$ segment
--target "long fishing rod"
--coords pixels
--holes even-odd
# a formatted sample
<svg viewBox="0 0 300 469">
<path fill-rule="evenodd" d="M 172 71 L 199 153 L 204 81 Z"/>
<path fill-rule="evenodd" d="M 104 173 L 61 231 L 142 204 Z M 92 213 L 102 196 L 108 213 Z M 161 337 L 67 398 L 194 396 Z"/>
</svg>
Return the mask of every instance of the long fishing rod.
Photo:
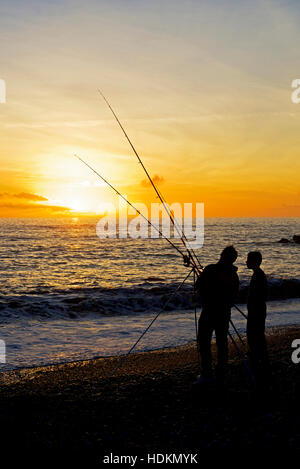
<svg viewBox="0 0 300 469">
<path fill-rule="evenodd" d="M 248 317 L 237 305 L 233 304 L 233 306 L 239 313 L 240 311 L 241 316 L 242 315 L 247 321 Z"/>
<path fill-rule="evenodd" d="M 78 155 L 74 153 L 74 156 L 78 159 L 98 176 L 102 180 L 130 206 L 140 215 L 145 219 L 150 226 L 151 226 L 178 251 L 183 257 L 185 260 L 185 255 L 170 239 L 163 235 L 163 233 L 144 216 L 139 210 L 108 181 L 96 170 Z M 195 289 L 196 275 L 195 268 L 194 266 L 182 282 L 170 296 L 164 305 L 162 309 L 154 318 L 138 339 L 123 358 L 118 365 L 113 371 L 110 377 L 112 377 L 115 373 L 122 365 L 127 356 L 131 353 L 159 316 L 163 312 L 173 296 L 178 291 L 193 272 L 194 276 L 194 297 L 195 295 Z M 197 334 L 196 311 L 196 302 L 195 304 L 195 316 L 196 336 L 197 340 Z M 198 354 L 199 356 L 199 349 Z M 200 357 L 197 358 L 200 359 Z"/>
<path fill-rule="evenodd" d="M 144 219 L 146 220 L 149 225 L 150 226 L 154 228 L 162 237 L 168 241 L 170 245 L 176 249 L 183 257 L 183 259 L 185 258 L 185 254 L 168 238 L 162 233 L 160 229 L 147 219 L 140 210 L 139 210 L 124 196 L 96 170 L 92 167 L 84 160 L 79 156 L 79 155 L 75 154 L 73 155 L 77 158 L 85 165 L 91 170 L 103 181 L 116 193 Z"/>
<path fill-rule="evenodd" d="M 179 235 L 188 253 L 190 258 L 195 262 L 190 252 L 191 251 L 197 260 L 199 264 L 200 270 L 203 268 L 193 249 L 188 248 L 186 244 L 188 241 L 183 231 L 182 234 L 178 227 L 175 217 L 173 217 L 169 208 L 161 193 L 154 183 L 150 175 L 142 161 L 134 146 L 122 124 L 119 119 L 114 110 L 107 99 L 102 92 L 98 89 L 99 94 L 100 94 L 111 111 L 132 149 L 138 160 L 145 172 L 160 201 L 161 201 L 172 223 Z M 196 262 L 194 267 L 197 268 Z"/>
<path fill-rule="evenodd" d="M 162 195 L 160 190 L 156 186 L 141 159 L 126 131 L 115 112 L 111 105 L 100 89 L 98 89 L 99 94 L 103 99 L 109 108 L 121 129 L 128 142 L 147 176 L 159 199 L 162 203 L 173 225 L 176 229 L 179 234 L 180 238 L 184 245 L 188 253 L 188 258 L 185 258 L 187 266 L 190 260 L 197 271 L 199 275 L 203 269 L 202 265 L 193 249 L 187 246 L 188 241 L 183 231 L 182 234 L 177 225 L 176 219 L 172 215 L 171 211 L 166 201 Z M 235 305 L 233 305 L 242 315 L 246 320 L 248 316 Z M 194 255 L 199 265 L 198 267 L 193 257 Z M 177 251 L 179 249 L 176 247 Z"/>
<path fill-rule="evenodd" d="M 149 180 L 159 199 L 162 203 L 164 208 L 170 219 L 173 225 L 177 231 L 188 253 L 189 257 L 199 274 L 203 268 L 201 264 L 194 251 L 187 246 L 188 241 L 183 231 L 182 233 L 181 233 L 173 216 L 171 212 L 163 198 L 159 190 L 158 190 L 135 148 L 126 131 L 119 119 L 114 110 L 107 99 L 101 91 L 100 89 L 97 90 L 109 108 L 116 120 L 133 151 Z M 199 266 L 196 263 L 193 256 L 197 259 Z"/>
<path fill-rule="evenodd" d="M 197 271 L 200 275 L 203 268 L 196 254 L 193 249 L 187 246 L 188 241 L 186 237 L 184 231 L 180 232 L 178 225 L 175 218 L 172 213 L 166 201 L 162 195 L 160 190 L 156 186 L 134 146 L 127 133 L 114 110 L 107 99 L 101 91 L 100 89 L 97 90 L 109 108 L 121 129 L 143 169 L 146 175 L 159 199 L 162 203 L 164 208 L 185 247 L 188 254 L 187 263 L 186 261 L 186 257 L 169 239 L 162 235 L 171 245 L 175 247 L 178 252 L 182 255 L 188 266 L 190 261 L 192 263 L 194 272 Z M 111 187 L 115 190 L 112 186 L 93 169 L 80 158 L 82 162 L 83 162 L 107 183 Z M 117 191 L 116 191 L 121 197 L 141 215 L 144 216 Z M 243 315 L 244 319 L 248 317 L 235 305 L 232 305 Z M 143 216 L 150 225 L 152 224 L 144 217 Z M 195 260 L 196 259 L 199 265 L 198 266 Z M 231 340 L 234 342 L 232 337 L 230 336 Z"/>
<path fill-rule="evenodd" d="M 236 327 L 233 322 L 232 319 L 230 319 L 230 323 L 232 327 L 237 335 L 239 339 L 242 344 L 242 345 L 246 346 L 245 345 L 244 341 Z"/>
</svg>

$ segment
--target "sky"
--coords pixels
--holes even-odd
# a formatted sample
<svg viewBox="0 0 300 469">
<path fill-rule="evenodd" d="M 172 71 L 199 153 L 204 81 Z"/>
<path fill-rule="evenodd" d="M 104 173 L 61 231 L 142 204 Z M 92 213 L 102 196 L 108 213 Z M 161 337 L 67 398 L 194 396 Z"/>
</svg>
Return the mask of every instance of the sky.
<svg viewBox="0 0 300 469">
<path fill-rule="evenodd" d="M 73 155 L 78 154 L 97 170 L 134 203 L 156 203 L 155 193 L 145 181 L 145 176 L 131 149 L 97 90 L 101 89 L 114 107 L 151 175 L 155 177 L 161 191 L 169 202 L 205 203 L 205 216 L 300 216 L 299 147 L 300 104 L 291 102 L 291 82 L 300 76 L 300 5 L 298 1 L 179 0 L 39 1 L 2 0 L 0 6 L 0 78 L 6 81 L 6 103 L 0 105 L 0 216 L 8 217 L 41 216 L 67 216 L 77 214 L 103 213 L 106 202 L 117 203 L 113 192 Z"/>
</svg>

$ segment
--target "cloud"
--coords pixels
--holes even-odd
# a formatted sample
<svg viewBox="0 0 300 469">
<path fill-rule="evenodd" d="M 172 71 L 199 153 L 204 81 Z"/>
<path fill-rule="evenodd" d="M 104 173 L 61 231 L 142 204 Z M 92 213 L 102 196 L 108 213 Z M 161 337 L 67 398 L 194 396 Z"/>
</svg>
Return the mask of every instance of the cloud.
<svg viewBox="0 0 300 469">
<path fill-rule="evenodd" d="M 37 204 L 22 203 L 18 203 L 2 202 L 4 203 L 0 203 L 0 208 L 14 210 L 24 210 L 28 211 L 31 210 L 35 211 L 56 212 L 69 212 L 70 208 L 62 206 L 49 205 Z"/>
<path fill-rule="evenodd" d="M 37 194 L 27 193 L 23 192 L 16 194 L 12 194 L 5 192 L 4 193 L 0 193 L 0 198 L 11 199 L 11 198 L 24 199 L 30 201 L 35 201 L 33 202 L 42 201 L 47 201 L 48 199 L 44 197 Z"/>
<path fill-rule="evenodd" d="M 14 128 L 35 129 L 60 128 L 65 127 L 70 128 L 74 127 L 75 128 L 82 128 L 97 127 L 107 124 L 107 120 L 87 120 L 85 121 L 70 121 L 36 122 L 29 123 L 23 122 L 11 123 L 3 125 L 6 128 Z M 113 119 L 110 121 L 113 122 Z"/>
<path fill-rule="evenodd" d="M 152 178 L 153 183 L 157 185 L 164 183 L 165 179 L 163 177 L 156 174 L 155 174 Z M 146 179 L 141 181 L 141 186 L 144 187 L 150 187 L 151 185 L 150 181 Z"/>
<path fill-rule="evenodd" d="M 22 199 L 24 199 L 32 201 L 47 201 L 48 199 L 44 197 L 37 194 L 34 194 L 22 192 L 23 193 L 15 194 L 14 193 L 14 197 Z"/>
<path fill-rule="evenodd" d="M 47 204 L 44 204 L 48 199 L 40 195 L 26 192 L 14 193 L 2 192 L 0 195 L 0 204 L 1 216 L 16 216 L 20 217 L 25 216 L 49 216 L 56 215 L 65 214 L 70 212 L 70 208 L 63 206 Z"/>
</svg>

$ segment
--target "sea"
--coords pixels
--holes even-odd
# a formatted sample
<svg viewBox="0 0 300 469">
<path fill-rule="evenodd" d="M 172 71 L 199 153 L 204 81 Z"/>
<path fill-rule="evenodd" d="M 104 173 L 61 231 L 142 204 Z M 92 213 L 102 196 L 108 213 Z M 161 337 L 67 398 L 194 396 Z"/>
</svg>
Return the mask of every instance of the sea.
<svg viewBox="0 0 300 469">
<path fill-rule="evenodd" d="M 102 357 L 113 356 L 126 353 L 157 314 L 162 312 L 134 350 L 144 351 L 186 344 L 195 340 L 195 317 L 193 297 L 193 274 L 189 277 L 179 290 L 175 291 L 189 272 L 189 268 L 184 266 L 181 255 L 164 239 L 99 238 L 96 232 L 97 218 L 93 217 L 37 219 L 0 218 L 0 342 L 3 352 L 0 358 L 0 371 Z M 300 218 L 206 218 L 204 228 L 204 245 L 196 252 L 203 266 L 217 261 L 221 251 L 226 245 L 234 244 L 239 255 L 236 263 L 240 280 L 240 292 L 236 305 L 246 313 L 246 296 L 251 273 L 245 265 L 247 252 L 258 249 L 264 257 L 262 266 L 268 277 L 269 289 L 267 327 L 300 325 L 300 243 L 278 243 L 281 238 L 292 240 L 293 234 L 300 234 Z M 245 318 L 233 307 L 232 318 L 238 331 L 245 332 Z M 175 238 L 174 242 L 179 248 L 181 241 Z M 200 312 L 199 304 L 196 313 L 198 318 Z"/>
</svg>

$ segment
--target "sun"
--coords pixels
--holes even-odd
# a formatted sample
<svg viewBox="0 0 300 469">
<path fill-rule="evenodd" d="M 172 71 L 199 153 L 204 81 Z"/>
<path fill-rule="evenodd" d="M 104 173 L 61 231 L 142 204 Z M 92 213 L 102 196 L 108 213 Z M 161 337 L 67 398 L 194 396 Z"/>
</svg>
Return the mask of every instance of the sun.
<svg viewBox="0 0 300 469">
<path fill-rule="evenodd" d="M 118 155 L 104 154 L 94 151 L 76 148 L 69 147 L 58 147 L 53 149 L 53 153 L 49 154 L 39 155 L 40 169 L 43 178 L 35 182 L 34 193 L 42 193 L 48 199 L 47 204 L 64 208 L 66 213 L 72 216 L 83 215 L 99 215 L 109 212 L 107 205 L 115 205 L 115 196 L 105 182 L 101 180 L 78 160 L 74 156 L 75 153 L 84 155 L 87 161 L 97 168 L 100 167 L 102 172 L 109 175 L 111 174 L 115 175 L 117 167 L 115 161 Z"/>
<path fill-rule="evenodd" d="M 88 193 L 83 186 L 69 192 L 63 191 L 58 191 L 50 197 L 48 199 L 48 203 L 55 206 L 67 208 L 71 217 L 76 217 L 80 215 L 102 215 L 106 213 L 114 213 L 115 204 L 113 203 L 113 199 L 108 198 L 96 193 Z"/>
</svg>

